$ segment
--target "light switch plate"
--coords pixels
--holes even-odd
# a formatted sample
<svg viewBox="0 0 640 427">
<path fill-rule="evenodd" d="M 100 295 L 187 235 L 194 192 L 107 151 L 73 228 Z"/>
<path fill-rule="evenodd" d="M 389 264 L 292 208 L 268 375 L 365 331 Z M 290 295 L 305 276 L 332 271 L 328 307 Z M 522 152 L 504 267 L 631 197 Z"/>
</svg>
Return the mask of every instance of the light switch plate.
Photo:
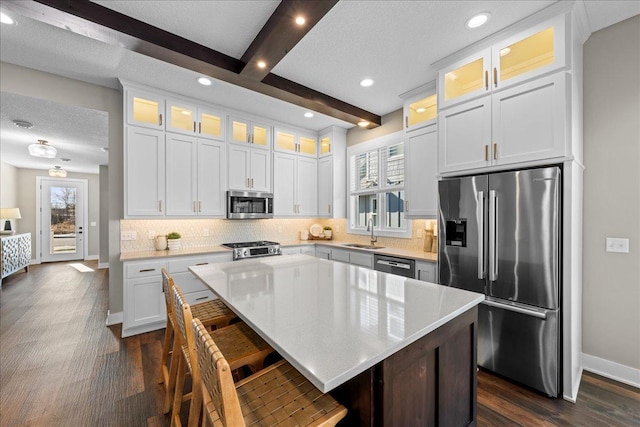
<svg viewBox="0 0 640 427">
<path fill-rule="evenodd" d="M 152 230 L 149 230 L 148 233 L 148 239 L 151 240 L 155 239 L 156 235 L 156 232 Z"/>
<path fill-rule="evenodd" d="M 129 241 L 136 240 L 137 238 L 137 232 L 135 231 L 121 231 L 121 241 Z"/>
<path fill-rule="evenodd" d="M 629 253 L 629 239 L 625 238 L 606 238 L 606 252 L 623 253 Z"/>
</svg>

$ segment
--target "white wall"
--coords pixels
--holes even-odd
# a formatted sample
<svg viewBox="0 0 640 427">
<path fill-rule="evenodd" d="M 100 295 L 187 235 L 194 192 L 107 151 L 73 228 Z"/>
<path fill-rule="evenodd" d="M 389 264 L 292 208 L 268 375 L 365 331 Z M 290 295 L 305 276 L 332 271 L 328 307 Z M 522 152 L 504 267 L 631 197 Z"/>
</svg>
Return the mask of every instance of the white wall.
<svg viewBox="0 0 640 427">
<path fill-rule="evenodd" d="M 0 162 L 0 208 L 19 208 L 17 197 L 17 169 L 13 166 L 4 162 Z M 23 232 L 20 228 L 19 220 L 11 220 L 12 225 L 12 229 L 18 233 Z M 4 220 L 0 222 L 0 228 L 4 228 Z"/>
<path fill-rule="evenodd" d="M 640 15 L 592 34 L 584 46 L 584 156 L 586 169 L 584 174 L 583 307 L 583 360 L 585 369 L 597 371 L 632 383 L 635 377 L 636 385 L 640 385 Z M 605 237 L 629 238 L 630 250 L 628 254 L 605 252 Z"/>
<path fill-rule="evenodd" d="M 99 165 L 99 179 L 100 205 L 101 207 L 99 217 L 100 251 L 99 249 L 99 268 L 107 268 L 109 264 L 109 241 L 108 237 L 109 233 L 108 209 L 106 208 L 109 202 L 108 183 L 109 185 L 108 169 L 108 165 Z"/>
</svg>

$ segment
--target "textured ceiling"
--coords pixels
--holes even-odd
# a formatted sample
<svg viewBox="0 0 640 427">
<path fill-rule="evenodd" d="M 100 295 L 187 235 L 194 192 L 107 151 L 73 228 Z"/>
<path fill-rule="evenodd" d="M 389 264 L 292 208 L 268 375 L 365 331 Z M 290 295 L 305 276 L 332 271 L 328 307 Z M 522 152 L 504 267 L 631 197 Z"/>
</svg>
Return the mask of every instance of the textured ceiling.
<svg viewBox="0 0 640 427">
<path fill-rule="evenodd" d="M 445 57 L 550 5 L 555 1 L 359 1 L 341 0 L 285 57 L 274 69 L 274 73 L 380 115 L 395 111 L 403 105 L 399 95 L 435 79 L 431 64 Z M 207 88 L 195 84 L 197 73 L 29 19 L 17 16 L 18 25 L 0 27 L 0 60 L 7 62 L 112 88 L 118 88 L 118 77 L 293 125 L 318 130 L 334 125 L 350 128 L 351 124 L 318 113 L 311 119 L 304 119 L 303 108 L 220 81 Z M 236 58 L 240 57 L 280 2 L 274 1 L 109 1 L 95 2 Z M 640 13 L 640 1 L 602 1 L 588 0 L 585 4 L 591 32 Z M 489 11 L 492 16 L 487 25 L 475 30 L 465 29 L 464 21 L 478 11 Z M 362 88 L 358 83 L 364 77 L 374 78 L 374 87 Z M 3 120 L 2 136 L 3 154 L 9 141 Z M 65 124 L 68 130 L 82 125 L 72 121 Z"/>
</svg>

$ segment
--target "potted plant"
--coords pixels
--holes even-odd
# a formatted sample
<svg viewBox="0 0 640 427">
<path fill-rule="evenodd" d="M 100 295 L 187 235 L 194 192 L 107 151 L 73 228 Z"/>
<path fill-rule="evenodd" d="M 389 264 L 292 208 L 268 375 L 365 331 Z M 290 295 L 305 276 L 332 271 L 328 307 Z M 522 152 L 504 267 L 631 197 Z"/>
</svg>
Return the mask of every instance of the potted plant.
<svg viewBox="0 0 640 427">
<path fill-rule="evenodd" d="M 171 250 L 179 250 L 181 247 L 181 235 L 177 232 L 171 232 L 167 234 L 167 239 L 168 249 Z"/>
<path fill-rule="evenodd" d="M 327 239 L 331 239 L 332 237 L 332 228 L 329 226 L 325 226 L 324 229 L 324 235 Z"/>
</svg>

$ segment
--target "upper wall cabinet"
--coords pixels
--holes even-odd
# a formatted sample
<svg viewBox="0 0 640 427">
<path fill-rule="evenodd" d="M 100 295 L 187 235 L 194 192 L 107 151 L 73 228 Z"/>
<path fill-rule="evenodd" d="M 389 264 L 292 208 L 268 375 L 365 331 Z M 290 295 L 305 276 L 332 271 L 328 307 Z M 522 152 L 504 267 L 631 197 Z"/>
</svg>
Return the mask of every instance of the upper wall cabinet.
<svg viewBox="0 0 640 427">
<path fill-rule="evenodd" d="M 525 81 L 567 67 L 566 34 L 566 15 L 561 15 L 553 19 L 534 26 L 527 30 L 505 39 L 489 48 L 484 49 L 455 62 L 439 70 L 438 77 L 438 94 L 439 108 L 443 109 L 472 99 L 492 91 L 497 91 Z"/>
<path fill-rule="evenodd" d="M 412 96 L 404 100 L 404 104 L 403 108 L 404 114 L 404 130 L 409 131 L 427 126 L 435 123 L 437 116 L 437 97 L 435 93 L 432 93 L 428 95 L 420 94 Z"/>
<path fill-rule="evenodd" d="M 168 100 L 166 104 L 166 113 L 167 121 L 165 130 L 188 135 L 194 135 L 199 137 L 223 141 L 225 140 L 225 114 L 206 108 L 193 105 L 182 101 Z"/>
<path fill-rule="evenodd" d="M 228 141 L 235 143 L 248 143 L 257 148 L 269 149 L 271 146 L 271 138 L 272 130 L 271 126 L 241 118 L 235 117 L 229 117 L 229 126 Z"/>
<path fill-rule="evenodd" d="M 347 173 L 346 160 L 346 130 L 335 126 L 333 126 L 320 132 L 320 158 L 318 162 L 318 216 L 330 218 L 346 218 L 347 194 L 347 184 L 346 177 Z"/>
<path fill-rule="evenodd" d="M 126 96 L 127 124 L 134 125 L 155 129 L 164 130 L 164 122 L 165 100 L 163 96 L 156 94 L 135 89 L 126 89 Z"/>
<path fill-rule="evenodd" d="M 127 127 L 124 144 L 124 174 L 125 212 L 127 217 L 134 216 L 147 216 L 152 217 L 165 215 L 166 202 L 165 197 L 165 134 L 161 131 L 136 127 Z"/>
<path fill-rule="evenodd" d="M 317 155 L 317 137 L 309 133 L 302 133 L 280 128 L 274 129 L 275 141 L 274 150 L 287 153 L 295 153 L 306 156 L 315 158 Z"/>
</svg>

